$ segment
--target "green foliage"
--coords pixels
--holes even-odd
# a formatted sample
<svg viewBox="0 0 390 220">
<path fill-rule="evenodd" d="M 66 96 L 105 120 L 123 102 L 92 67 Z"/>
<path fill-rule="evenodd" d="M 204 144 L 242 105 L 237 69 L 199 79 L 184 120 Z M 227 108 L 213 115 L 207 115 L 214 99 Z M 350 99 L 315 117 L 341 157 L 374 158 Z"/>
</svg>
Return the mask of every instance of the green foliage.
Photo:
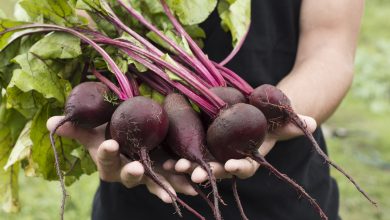
<svg viewBox="0 0 390 220">
<path fill-rule="evenodd" d="M 152 99 L 157 102 L 161 104 L 164 102 L 165 96 L 164 96 L 155 90 L 154 90 L 147 85 L 148 84 L 142 83 L 139 88 L 140 92 L 141 95 Z"/>
<path fill-rule="evenodd" d="M 47 35 L 31 47 L 30 53 L 34 54 L 38 56 L 42 59 L 68 59 L 75 58 L 81 55 L 82 53 L 80 45 L 80 39 L 66 33 L 56 32 L 55 33 L 51 33 Z"/>
<path fill-rule="evenodd" d="M 21 0 L 19 3 L 22 7 L 27 13 L 30 17 L 32 21 L 40 22 L 43 20 L 46 22 L 61 25 L 68 26 L 72 26 L 80 24 L 78 17 L 75 10 L 72 6 L 69 1 L 65 0 Z"/>
<path fill-rule="evenodd" d="M 18 172 L 23 170 L 24 175 L 31 177 L 38 177 L 48 180 L 57 180 L 57 176 L 54 166 L 54 156 L 50 145 L 49 132 L 46 127 L 46 123 L 49 117 L 62 114 L 65 101 L 72 87 L 78 84 L 81 78 L 81 69 L 87 61 L 94 64 L 96 68 L 106 71 L 110 69 L 97 53 L 70 34 L 59 32 L 41 32 L 41 28 L 28 29 L 11 31 L 0 35 L 0 88 L 2 92 L 0 99 L 0 201 L 5 212 L 12 212 L 19 211 L 20 204 L 18 195 L 19 187 L 18 178 L 22 175 Z M 172 49 L 154 34 L 150 33 L 113 0 L 20 0 L 15 14 L 19 21 L 11 18 L 11 10 L 7 11 L 8 16 L 0 11 L 0 32 L 10 28 L 35 22 L 55 24 L 63 27 L 84 28 L 88 24 L 111 37 L 124 39 L 136 45 L 141 45 L 138 41 L 124 33 L 117 31 L 111 20 L 119 18 L 128 26 L 142 35 L 148 37 L 168 50 Z M 92 174 L 96 168 L 87 151 L 74 141 L 62 138 L 56 137 L 56 149 L 59 153 L 60 167 L 65 177 L 66 184 L 69 185 L 79 179 L 82 174 Z M 191 36 L 201 45 L 201 39 L 205 38 L 205 34 L 198 24 L 204 21 L 216 7 L 218 0 L 169 0 L 168 4 L 174 13 L 183 24 Z M 176 34 L 171 23 L 165 14 L 158 0 L 128 0 L 132 7 L 144 15 L 147 20 L 154 24 L 169 38 L 183 48 L 188 54 L 193 55 L 185 37 Z M 123 72 L 128 72 L 128 64 L 134 64 L 140 72 L 146 72 L 146 67 L 130 58 L 124 53 L 114 47 L 103 47 Z M 154 90 L 141 85 L 141 94 L 150 97 L 160 103 L 164 101 L 164 96 Z M 90 21 L 77 14 L 76 8 L 82 10 L 91 17 Z M 175 74 L 166 70 L 167 76 L 176 81 L 183 81 Z M 161 58 L 176 66 L 177 64 L 167 53 Z M 233 15 L 226 15 L 230 22 L 235 22 Z M 40 215 L 37 219 L 46 219 Z"/>
<path fill-rule="evenodd" d="M 169 6 L 175 13 L 178 17 L 181 23 L 185 25 L 191 25 L 198 24 L 204 21 L 211 13 L 215 8 L 217 4 L 217 0 L 169 0 L 167 2 Z"/>
<path fill-rule="evenodd" d="M 388 126 L 390 119 L 386 113 L 374 113 L 367 110 L 367 105 L 360 98 L 356 98 L 352 92 L 346 99 L 332 118 L 327 124 L 327 130 L 334 131 L 343 130 L 344 136 L 328 136 L 327 139 L 330 158 L 337 163 L 353 176 L 356 181 L 360 184 L 362 188 L 378 202 L 379 206 L 378 208 L 373 207 L 351 184 L 345 177 L 332 170 L 332 174 L 336 179 L 338 183 L 340 191 L 340 214 L 342 219 L 351 220 L 363 220 L 367 219 L 376 220 L 385 220 L 390 218 L 390 192 L 389 188 L 390 180 L 390 150 L 388 146 L 390 145 L 390 138 L 388 134 Z"/>
<path fill-rule="evenodd" d="M 390 13 L 390 2 L 386 1 L 376 0 L 367 3 L 366 9 L 361 30 L 360 43 L 357 53 L 356 62 L 356 72 L 355 81 L 352 89 L 353 95 L 365 101 L 370 110 L 379 113 L 385 112 L 390 113 L 390 81 L 389 62 L 388 62 L 390 55 L 390 25 L 387 21 Z"/>
<path fill-rule="evenodd" d="M 25 120 L 21 115 L 14 110 L 6 109 L 5 104 L 1 102 L 0 107 L 0 201 L 2 205 L 3 210 L 7 212 L 16 212 L 19 210 L 18 189 L 18 182 L 19 164 L 17 163 L 8 167 L 8 169 L 3 169 L 7 162 L 13 147 L 16 142 L 19 135 L 24 126 Z"/>
<path fill-rule="evenodd" d="M 221 0 L 218 5 L 218 10 L 221 20 L 221 24 L 225 31 L 230 31 L 232 36 L 233 42 L 233 46 L 243 37 L 249 28 L 250 23 L 251 7 L 251 0 Z"/>
</svg>

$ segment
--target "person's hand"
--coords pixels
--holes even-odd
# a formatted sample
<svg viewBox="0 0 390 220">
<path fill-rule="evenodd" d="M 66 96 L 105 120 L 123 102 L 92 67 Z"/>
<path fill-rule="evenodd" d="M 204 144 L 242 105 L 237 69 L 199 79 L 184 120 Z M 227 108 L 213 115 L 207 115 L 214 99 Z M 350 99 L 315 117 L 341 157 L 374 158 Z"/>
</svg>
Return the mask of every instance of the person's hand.
<svg viewBox="0 0 390 220">
<path fill-rule="evenodd" d="M 144 183 L 149 191 L 157 196 L 166 203 L 170 203 L 172 202 L 168 194 L 160 187 L 149 178 L 144 175 L 144 169 L 141 163 L 137 161 L 130 161 L 119 153 L 119 144 L 114 140 L 105 140 L 105 131 L 106 125 L 103 125 L 94 129 L 84 129 L 73 125 L 69 121 L 59 128 L 56 133 L 57 135 L 78 140 L 88 151 L 97 166 L 100 178 L 104 181 L 109 182 L 119 182 L 128 188 L 131 188 Z M 175 191 L 181 193 L 189 195 L 197 195 L 196 191 L 195 191 L 183 175 L 177 175 L 171 172 L 164 171 L 160 166 L 156 165 L 154 167 L 159 174 L 159 176 L 163 183 L 176 195 Z M 63 116 L 54 116 L 47 121 L 47 128 L 51 131 L 63 118 Z"/>
<path fill-rule="evenodd" d="M 234 175 L 242 179 L 245 179 L 253 176 L 258 169 L 259 168 L 259 164 L 250 158 L 247 158 L 238 160 L 234 159 L 228 160 L 224 165 L 220 163 L 214 162 L 209 162 L 213 172 L 217 179 L 221 179 L 230 178 Z M 166 161 L 163 165 L 163 168 L 168 171 L 174 172 L 185 173 L 191 174 L 191 178 L 193 182 L 197 183 L 201 183 L 207 181 L 208 179 L 207 173 L 200 167 L 196 163 L 192 163 L 185 159 L 181 159 L 177 161 L 171 160 Z M 291 123 L 270 133 L 266 136 L 265 140 L 259 149 L 260 154 L 264 156 L 268 154 L 272 149 L 275 145 L 277 141 L 286 140 L 298 136 L 303 135 L 302 131 Z M 298 116 L 302 119 L 307 126 L 307 128 L 310 132 L 314 132 L 317 126 L 316 122 L 313 118 L 306 116 Z"/>
</svg>

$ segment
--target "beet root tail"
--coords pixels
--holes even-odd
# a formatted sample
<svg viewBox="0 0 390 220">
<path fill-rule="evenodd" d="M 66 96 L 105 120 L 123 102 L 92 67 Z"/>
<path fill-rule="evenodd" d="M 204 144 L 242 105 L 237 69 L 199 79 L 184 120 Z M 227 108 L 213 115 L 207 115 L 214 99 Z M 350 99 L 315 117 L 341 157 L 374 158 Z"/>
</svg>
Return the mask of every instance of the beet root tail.
<svg viewBox="0 0 390 220">
<path fill-rule="evenodd" d="M 304 190 L 302 186 L 301 186 L 291 179 L 285 174 L 284 174 L 279 171 L 269 163 L 266 160 L 257 150 L 250 155 L 247 156 L 251 157 L 254 160 L 260 164 L 260 166 L 264 166 L 266 168 L 271 172 L 278 178 L 289 184 L 301 195 L 306 199 L 309 201 L 309 202 L 318 213 L 323 220 L 328 220 L 328 218 L 316 201 Z"/>
<path fill-rule="evenodd" d="M 206 219 L 199 213 L 170 191 L 166 185 L 162 183 L 160 179 L 157 175 L 153 170 L 151 166 L 151 161 L 147 151 L 145 148 L 141 148 L 140 153 L 139 151 L 140 161 L 144 167 L 145 171 L 145 175 L 147 175 L 153 181 L 163 189 L 163 190 L 167 192 L 171 199 L 176 212 L 182 218 L 182 214 L 178 205 L 177 202 L 179 203 L 190 212 L 192 213 L 198 218 L 202 220 Z"/>
<path fill-rule="evenodd" d="M 208 205 L 211 209 L 213 213 L 215 213 L 214 206 L 213 204 L 207 196 L 200 188 L 197 184 L 192 181 L 190 175 L 188 174 L 186 174 L 185 177 L 187 180 L 198 194 Z"/>
<path fill-rule="evenodd" d="M 55 167 L 57 175 L 59 178 L 60 183 L 62 191 L 62 198 L 61 205 L 60 216 L 61 220 L 65 219 L 64 218 L 65 206 L 67 194 L 63 175 L 60 168 L 60 163 L 57 150 L 55 146 L 55 141 L 54 136 L 57 130 L 64 124 L 70 120 L 69 118 L 65 117 L 66 118 L 62 119 L 50 133 L 50 138 L 51 146 L 53 151 L 55 162 Z"/>
<path fill-rule="evenodd" d="M 339 166 L 329 159 L 329 157 L 325 154 L 316 141 L 313 136 L 307 129 L 305 124 L 300 119 L 297 114 L 296 114 L 290 110 L 286 110 L 287 115 L 288 114 L 295 126 L 302 130 L 302 131 L 305 135 L 310 141 L 315 150 L 325 161 L 327 163 L 333 167 L 346 177 L 355 187 L 367 200 L 375 206 L 377 206 L 377 202 L 370 198 L 368 194 L 360 187 L 356 181 Z"/>
<path fill-rule="evenodd" d="M 214 215 L 216 220 L 222 220 L 222 218 L 221 213 L 219 207 L 219 200 L 222 200 L 222 199 L 219 194 L 218 191 L 216 180 L 216 179 L 211 170 L 210 165 L 203 161 L 198 161 L 199 165 L 207 172 L 212 189 L 213 193 L 214 203 Z M 224 203 L 223 201 L 221 202 Z"/>
<path fill-rule="evenodd" d="M 245 213 L 240 199 L 239 196 L 237 188 L 237 177 L 235 176 L 233 176 L 232 181 L 232 189 L 233 193 L 236 203 L 237 206 L 240 212 L 240 214 L 243 220 L 249 220 Z"/>
</svg>

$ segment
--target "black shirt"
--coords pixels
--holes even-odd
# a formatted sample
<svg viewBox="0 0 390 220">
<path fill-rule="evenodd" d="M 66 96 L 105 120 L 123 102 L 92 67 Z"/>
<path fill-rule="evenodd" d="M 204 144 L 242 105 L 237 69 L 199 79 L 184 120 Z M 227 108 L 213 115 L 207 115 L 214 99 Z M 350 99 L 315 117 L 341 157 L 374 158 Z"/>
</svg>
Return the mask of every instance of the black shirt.
<svg viewBox="0 0 390 220">
<path fill-rule="evenodd" d="M 301 0 L 252 0 L 252 22 L 250 32 L 241 50 L 227 66 L 238 73 L 254 87 L 264 83 L 276 84 L 291 71 L 296 56 L 299 33 L 299 17 Z M 267 156 L 267 160 L 278 169 L 303 186 L 310 195 L 314 197 L 331 220 L 338 220 L 338 189 L 334 180 L 330 177 L 329 168 L 315 152 L 306 138 L 302 137 L 287 141 L 279 142 Z M 318 215 L 305 199 L 300 199 L 296 191 L 272 175 L 266 170 L 260 168 L 254 176 L 245 180 L 238 180 L 238 190 L 246 213 L 250 220 L 313 220 L 320 219 Z M 148 192 L 145 186 L 139 186 L 132 189 L 128 189 L 118 183 L 107 183 L 102 181 L 95 196 L 92 216 L 93 220 L 119 220 L 132 219 L 141 220 L 164 219 L 179 219 L 170 204 L 165 204 L 156 197 Z M 229 34 L 222 31 L 218 14 L 214 13 L 202 26 L 207 34 L 204 49 L 211 59 L 219 61 L 225 57 L 231 50 L 231 39 Z M 225 220 L 241 219 L 232 194 L 230 180 L 224 180 L 217 185 L 224 200 L 229 205 L 220 207 Z M 179 195 L 187 202 L 208 219 L 213 219 L 213 215 L 204 201 L 197 197 Z M 322 149 L 326 151 L 325 142 L 321 131 L 319 128 L 314 134 Z M 197 219 L 183 209 L 185 219 Z"/>
</svg>

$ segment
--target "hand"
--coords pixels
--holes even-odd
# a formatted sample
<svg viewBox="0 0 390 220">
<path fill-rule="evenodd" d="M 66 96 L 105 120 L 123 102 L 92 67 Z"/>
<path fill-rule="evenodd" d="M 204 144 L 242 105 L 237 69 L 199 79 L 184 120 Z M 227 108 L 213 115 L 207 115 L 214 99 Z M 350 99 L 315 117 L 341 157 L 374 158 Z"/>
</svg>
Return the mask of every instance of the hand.
<svg viewBox="0 0 390 220">
<path fill-rule="evenodd" d="M 130 161 L 119 153 L 119 144 L 114 140 L 105 140 L 105 131 L 106 125 L 103 125 L 94 129 L 85 129 L 74 126 L 70 122 L 65 124 L 57 130 L 56 134 L 65 137 L 75 139 L 81 143 L 88 151 L 96 165 L 101 179 L 108 182 L 119 182 L 128 188 L 131 188 L 144 183 L 149 191 L 157 196 L 166 203 L 170 203 L 172 202 L 168 194 L 150 179 L 144 175 L 144 169 L 141 163 L 137 161 Z M 198 195 L 192 187 L 182 175 L 178 175 L 171 172 L 164 171 L 161 166 L 155 165 L 156 171 L 160 174 L 159 176 L 163 183 L 176 195 L 175 191 L 189 195 Z M 54 116 L 47 121 L 47 128 L 51 131 L 63 118 L 63 116 Z"/>
<path fill-rule="evenodd" d="M 224 165 L 217 162 L 209 162 L 213 172 L 217 179 L 221 179 L 230 178 L 234 175 L 242 179 L 245 179 L 253 176 L 259 167 L 259 164 L 250 158 L 246 158 L 237 160 L 235 159 L 228 160 Z M 207 181 L 208 177 L 206 172 L 200 167 L 196 163 L 192 163 L 185 159 L 181 159 L 177 161 L 172 160 L 168 160 L 163 164 L 163 168 L 168 171 L 174 172 L 185 173 L 191 174 L 191 178 L 193 182 L 197 183 L 201 183 Z M 303 135 L 302 131 L 291 123 L 287 125 L 278 129 L 271 133 L 267 134 L 265 140 L 259 149 L 260 155 L 266 156 L 272 149 L 275 145 L 277 141 L 286 140 L 298 136 Z M 307 127 L 310 132 L 314 132 L 317 126 L 316 122 L 313 118 L 306 116 L 298 115 L 305 123 Z"/>
</svg>

